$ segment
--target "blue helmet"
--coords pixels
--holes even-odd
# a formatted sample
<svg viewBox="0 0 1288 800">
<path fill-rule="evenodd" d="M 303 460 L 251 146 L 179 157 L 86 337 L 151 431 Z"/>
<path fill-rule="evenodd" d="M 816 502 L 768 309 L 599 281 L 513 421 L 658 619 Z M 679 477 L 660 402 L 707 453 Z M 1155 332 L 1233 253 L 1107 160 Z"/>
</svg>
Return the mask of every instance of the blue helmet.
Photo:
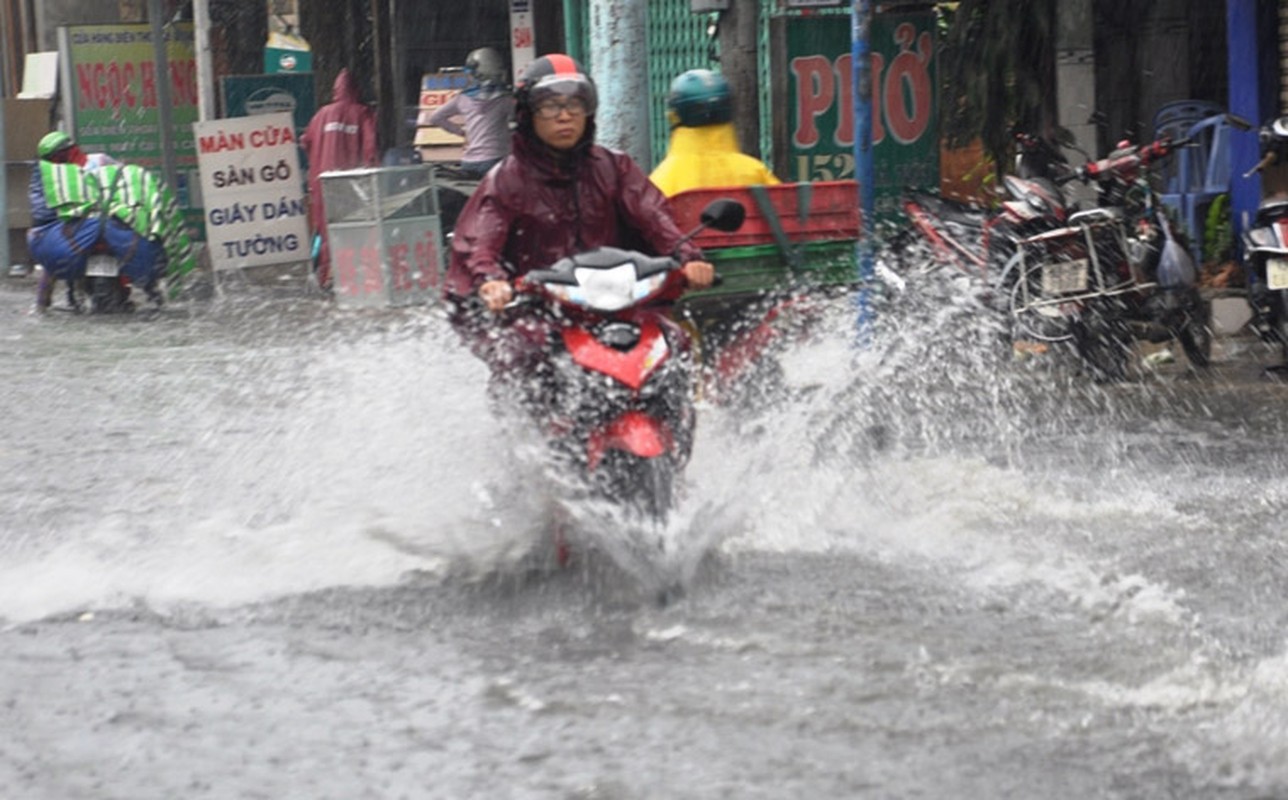
<svg viewBox="0 0 1288 800">
<path fill-rule="evenodd" d="M 732 116 L 732 101 L 729 83 L 721 74 L 706 69 L 695 69 L 684 72 L 673 80 L 667 100 L 668 118 L 672 126 L 696 127 L 731 121 Z"/>
</svg>

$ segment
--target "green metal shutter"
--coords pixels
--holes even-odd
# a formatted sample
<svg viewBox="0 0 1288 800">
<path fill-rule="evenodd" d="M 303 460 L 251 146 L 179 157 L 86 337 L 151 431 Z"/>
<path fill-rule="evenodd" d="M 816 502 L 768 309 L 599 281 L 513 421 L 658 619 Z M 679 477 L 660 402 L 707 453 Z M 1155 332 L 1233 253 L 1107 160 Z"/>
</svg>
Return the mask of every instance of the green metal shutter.
<svg viewBox="0 0 1288 800">
<path fill-rule="evenodd" d="M 717 53 L 716 41 L 706 32 L 714 20 L 715 14 L 691 12 L 689 0 L 648 0 L 647 48 L 649 53 L 650 129 L 652 164 L 644 166 L 649 170 L 664 158 L 669 138 L 669 127 L 666 120 L 665 100 L 672 80 L 686 70 L 698 68 L 719 69 L 719 64 L 711 58 Z M 769 19 L 777 10 L 777 0 L 760 0 L 760 14 L 758 60 L 760 141 L 761 159 L 772 164 L 771 88 L 769 78 Z M 565 19 L 577 21 L 566 28 L 567 46 L 571 54 L 582 54 L 581 60 L 592 73 L 587 28 L 582 22 L 589 18 L 589 0 L 565 0 Z"/>
<path fill-rule="evenodd" d="M 647 41 L 649 60 L 650 116 L 653 165 L 659 163 L 666 153 L 669 136 L 669 126 L 666 119 L 666 98 L 674 78 L 685 71 L 698 68 L 718 69 L 718 64 L 711 57 L 716 46 L 714 39 L 708 36 L 707 30 L 712 21 L 710 14 L 690 12 L 690 0 L 654 0 L 649 3 Z"/>
</svg>

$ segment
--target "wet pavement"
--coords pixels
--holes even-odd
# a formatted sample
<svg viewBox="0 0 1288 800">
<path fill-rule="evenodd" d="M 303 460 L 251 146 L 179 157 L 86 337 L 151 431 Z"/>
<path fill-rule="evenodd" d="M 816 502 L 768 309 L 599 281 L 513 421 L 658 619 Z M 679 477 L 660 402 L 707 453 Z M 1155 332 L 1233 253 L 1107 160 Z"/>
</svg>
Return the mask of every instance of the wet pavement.
<svg viewBox="0 0 1288 800">
<path fill-rule="evenodd" d="M 887 314 L 856 356 L 847 310 L 783 358 L 788 392 L 734 410 L 703 403 L 684 502 L 661 536 L 666 556 L 655 568 L 684 580 L 686 594 L 668 607 L 655 605 L 651 572 L 610 558 L 625 523 L 586 515 L 577 568 L 552 572 L 530 557 L 547 545 L 554 494 L 535 479 L 522 447 L 491 422 L 481 366 L 461 350 L 434 309 L 340 312 L 293 280 L 237 284 L 206 303 L 179 303 L 148 320 L 29 314 L 29 278 L 0 284 L 4 420 L 0 455 L 0 645 L 0 797 L 45 800 L 172 798 L 753 798 L 820 797 L 1266 798 L 1288 796 L 1288 551 L 1281 511 L 1288 505 L 1288 387 L 1261 374 L 1276 354 L 1244 336 L 1219 339 L 1212 368 L 1196 373 L 1179 357 L 1114 386 L 1093 386 L 1059 355 L 1016 357 L 1000 346 L 999 327 L 968 303 L 936 302 Z"/>
</svg>

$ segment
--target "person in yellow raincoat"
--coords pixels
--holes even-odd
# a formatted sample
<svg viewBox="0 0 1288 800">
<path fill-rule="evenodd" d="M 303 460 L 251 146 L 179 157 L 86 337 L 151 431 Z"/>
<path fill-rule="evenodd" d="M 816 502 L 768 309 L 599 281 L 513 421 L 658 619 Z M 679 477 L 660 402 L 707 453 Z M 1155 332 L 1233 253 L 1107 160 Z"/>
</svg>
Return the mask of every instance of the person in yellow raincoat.
<svg viewBox="0 0 1288 800">
<path fill-rule="evenodd" d="M 689 189 L 729 186 L 742 186 L 780 183 L 770 169 L 759 160 L 741 152 L 732 120 L 732 99 L 729 84 L 720 74 L 704 69 L 694 69 L 679 75 L 672 83 L 667 102 L 669 119 L 672 129 L 667 155 L 649 176 L 668 198 Z"/>
</svg>

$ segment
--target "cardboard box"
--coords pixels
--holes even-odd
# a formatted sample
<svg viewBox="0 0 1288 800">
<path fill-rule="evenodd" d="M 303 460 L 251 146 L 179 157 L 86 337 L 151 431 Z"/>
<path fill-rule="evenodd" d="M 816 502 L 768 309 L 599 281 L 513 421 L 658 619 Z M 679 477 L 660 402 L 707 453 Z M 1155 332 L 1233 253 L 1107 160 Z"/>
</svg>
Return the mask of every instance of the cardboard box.
<svg viewBox="0 0 1288 800">
<path fill-rule="evenodd" d="M 30 226 L 31 216 L 27 193 L 31 167 L 36 158 L 36 149 L 40 139 L 51 130 L 50 116 L 54 102 L 49 99 L 28 99 L 4 98 L 5 152 L 5 226 L 10 229 L 25 229 Z"/>
<path fill-rule="evenodd" d="M 5 152 L 5 160 L 9 162 L 34 160 L 36 156 L 36 147 L 42 137 L 52 129 L 51 116 L 53 101 L 49 99 L 28 99 L 4 98 Z"/>
<path fill-rule="evenodd" d="M 11 229 L 27 229 L 31 222 L 31 210 L 27 192 L 31 169 L 31 164 L 10 162 L 6 164 L 5 177 L 6 226 Z"/>
</svg>

